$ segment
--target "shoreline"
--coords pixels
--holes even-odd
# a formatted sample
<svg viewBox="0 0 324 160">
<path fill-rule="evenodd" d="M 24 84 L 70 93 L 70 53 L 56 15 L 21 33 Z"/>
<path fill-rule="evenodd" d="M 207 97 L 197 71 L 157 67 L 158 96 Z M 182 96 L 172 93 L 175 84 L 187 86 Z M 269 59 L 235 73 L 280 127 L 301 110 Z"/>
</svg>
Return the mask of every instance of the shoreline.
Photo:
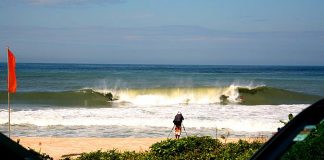
<svg viewBox="0 0 324 160">
<path fill-rule="evenodd" d="M 93 152 L 99 150 L 105 151 L 108 150 L 115 149 L 118 151 L 128 151 L 143 152 L 148 151 L 150 146 L 153 144 L 167 139 L 168 138 L 106 138 L 98 138 L 76 137 L 71 138 L 69 137 L 15 137 L 11 139 L 17 142 L 18 138 L 21 141 L 18 143 L 28 149 L 29 148 L 34 149 L 36 152 L 45 153 L 57 160 L 61 158 L 65 155 L 70 155 L 77 156 L 85 152 Z M 228 138 L 226 141 L 227 143 L 232 142 L 236 142 L 240 139 L 249 141 L 250 142 L 258 140 L 264 142 L 268 139 L 262 138 Z M 223 142 L 223 139 L 218 139 Z"/>
</svg>

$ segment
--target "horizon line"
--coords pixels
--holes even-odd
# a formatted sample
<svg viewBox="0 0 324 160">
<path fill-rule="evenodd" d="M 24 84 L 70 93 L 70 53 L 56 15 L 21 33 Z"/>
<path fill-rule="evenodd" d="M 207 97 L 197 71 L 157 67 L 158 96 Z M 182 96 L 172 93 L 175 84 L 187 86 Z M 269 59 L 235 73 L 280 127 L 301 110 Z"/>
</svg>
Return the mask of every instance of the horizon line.
<svg viewBox="0 0 324 160">
<path fill-rule="evenodd" d="M 171 64 L 145 63 L 96 63 L 72 62 L 16 62 L 16 64 L 58 64 L 85 65 L 144 65 L 151 66 L 149 65 L 164 66 L 278 66 L 297 67 L 324 67 L 324 65 L 295 65 L 289 64 L 285 65 L 281 64 Z M 5 64 L 8 62 L 0 62 L 1 64 Z"/>
</svg>

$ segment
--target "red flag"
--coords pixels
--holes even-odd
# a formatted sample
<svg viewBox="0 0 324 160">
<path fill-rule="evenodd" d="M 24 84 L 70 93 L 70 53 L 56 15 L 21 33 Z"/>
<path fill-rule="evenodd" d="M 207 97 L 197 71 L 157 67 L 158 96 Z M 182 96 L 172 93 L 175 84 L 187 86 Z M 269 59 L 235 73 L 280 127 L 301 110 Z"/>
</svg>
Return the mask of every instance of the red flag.
<svg viewBox="0 0 324 160">
<path fill-rule="evenodd" d="M 17 85 L 15 69 L 16 67 L 16 62 L 14 54 L 8 49 L 8 92 L 11 93 L 15 93 L 16 91 Z"/>
</svg>

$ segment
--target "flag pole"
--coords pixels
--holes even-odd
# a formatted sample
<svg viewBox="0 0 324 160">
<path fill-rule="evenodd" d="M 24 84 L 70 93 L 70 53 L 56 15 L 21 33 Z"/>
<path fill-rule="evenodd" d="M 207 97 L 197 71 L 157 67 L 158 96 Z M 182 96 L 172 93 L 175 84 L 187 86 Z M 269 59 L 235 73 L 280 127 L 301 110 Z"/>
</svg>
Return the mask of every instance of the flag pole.
<svg viewBox="0 0 324 160">
<path fill-rule="evenodd" d="M 8 115 L 9 113 L 8 120 L 8 136 L 10 139 L 11 128 L 10 121 L 11 117 L 10 114 L 11 116 L 10 111 L 10 93 L 8 89 L 7 88 L 8 96 Z M 10 81 L 9 70 L 9 58 L 8 54 L 9 50 L 9 46 L 7 46 L 7 75 L 8 79 L 7 79 L 8 81 L 8 85 Z"/>
<path fill-rule="evenodd" d="M 10 112 L 11 108 L 10 110 L 10 94 L 8 91 L 8 108 L 9 118 L 8 122 L 9 120 L 8 127 L 8 136 L 10 139 L 11 127 L 10 122 L 11 116 L 10 118 L 11 113 L 10 115 L 11 110 Z"/>
</svg>

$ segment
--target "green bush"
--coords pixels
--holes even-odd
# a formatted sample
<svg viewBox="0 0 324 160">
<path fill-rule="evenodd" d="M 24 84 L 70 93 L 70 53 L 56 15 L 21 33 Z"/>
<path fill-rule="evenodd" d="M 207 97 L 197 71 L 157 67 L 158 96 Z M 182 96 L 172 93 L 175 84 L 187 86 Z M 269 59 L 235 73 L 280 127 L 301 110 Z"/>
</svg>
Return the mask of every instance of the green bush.
<svg viewBox="0 0 324 160">
<path fill-rule="evenodd" d="M 99 150 L 95 152 L 86 153 L 80 154 L 82 155 L 78 158 L 76 159 L 89 160 L 96 160 L 113 159 L 119 159 L 120 155 L 121 154 L 115 151 L 117 150 L 110 150 L 106 152 L 101 152 L 103 151 Z"/>
<path fill-rule="evenodd" d="M 240 140 L 236 143 L 228 143 L 223 145 L 219 153 L 216 157 L 218 159 L 249 159 L 253 154 L 255 152 L 261 147 L 262 143 L 258 142 L 255 142 L 249 143 L 246 141 Z"/>
<path fill-rule="evenodd" d="M 103 152 L 100 150 L 99 150 L 95 152 L 85 153 L 81 154 L 81 156 L 75 159 L 78 160 L 125 160 L 123 159 L 132 160 L 137 160 L 146 159 L 150 159 L 148 152 L 136 153 L 135 151 L 129 152 L 131 151 L 121 152 L 116 151 L 116 149 L 115 149 L 104 152 Z"/>
<path fill-rule="evenodd" d="M 257 149 L 261 147 L 262 143 L 258 142 L 249 143 L 241 140 L 236 143 L 222 143 L 217 139 L 213 139 L 210 137 L 198 137 L 194 136 L 190 137 L 182 138 L 178 140 L 172 139 L 165 140 L 154 144 L 150 147 L 150 151 L 143 152 L 139 153 L 135 152 L 118 152 L 115 150 L 110 150 L 105 152 L 99 151 L 88 153 L 84 153 L 76 160 L 121 160 L 125 159 L 130 160 L 146 160 L 173 159 L 177 160 L 192 159 L 248 159 Z"/>
<path fill-rule="evenodd" d="M 157 157 L 161 157 L 162 159 L 169 158 L 174 158 L 178 159 L 187 158 L 210 158 L 214 156 L 213 152 L 217 151 L 218 148 L 221 148 L 222 144 L 219 140 L 212 139 L 211 137 L 188 137 L 177 140 L 171 139 L 170 139 L 153 144 L 150 148 L 151 148 L 150 153 L 151 154 Z"/>
<path fill-rule="evenodd" d="M 315 160 L 319 159 L 320 160 L 324 159 L 324 122 L 318 124 L 315 131 L 310 134 L 304 141 L 297 142 L 285 153 L 281 159 L 286 160 L 290 159 L 303 160 Z"/>
</svg>

